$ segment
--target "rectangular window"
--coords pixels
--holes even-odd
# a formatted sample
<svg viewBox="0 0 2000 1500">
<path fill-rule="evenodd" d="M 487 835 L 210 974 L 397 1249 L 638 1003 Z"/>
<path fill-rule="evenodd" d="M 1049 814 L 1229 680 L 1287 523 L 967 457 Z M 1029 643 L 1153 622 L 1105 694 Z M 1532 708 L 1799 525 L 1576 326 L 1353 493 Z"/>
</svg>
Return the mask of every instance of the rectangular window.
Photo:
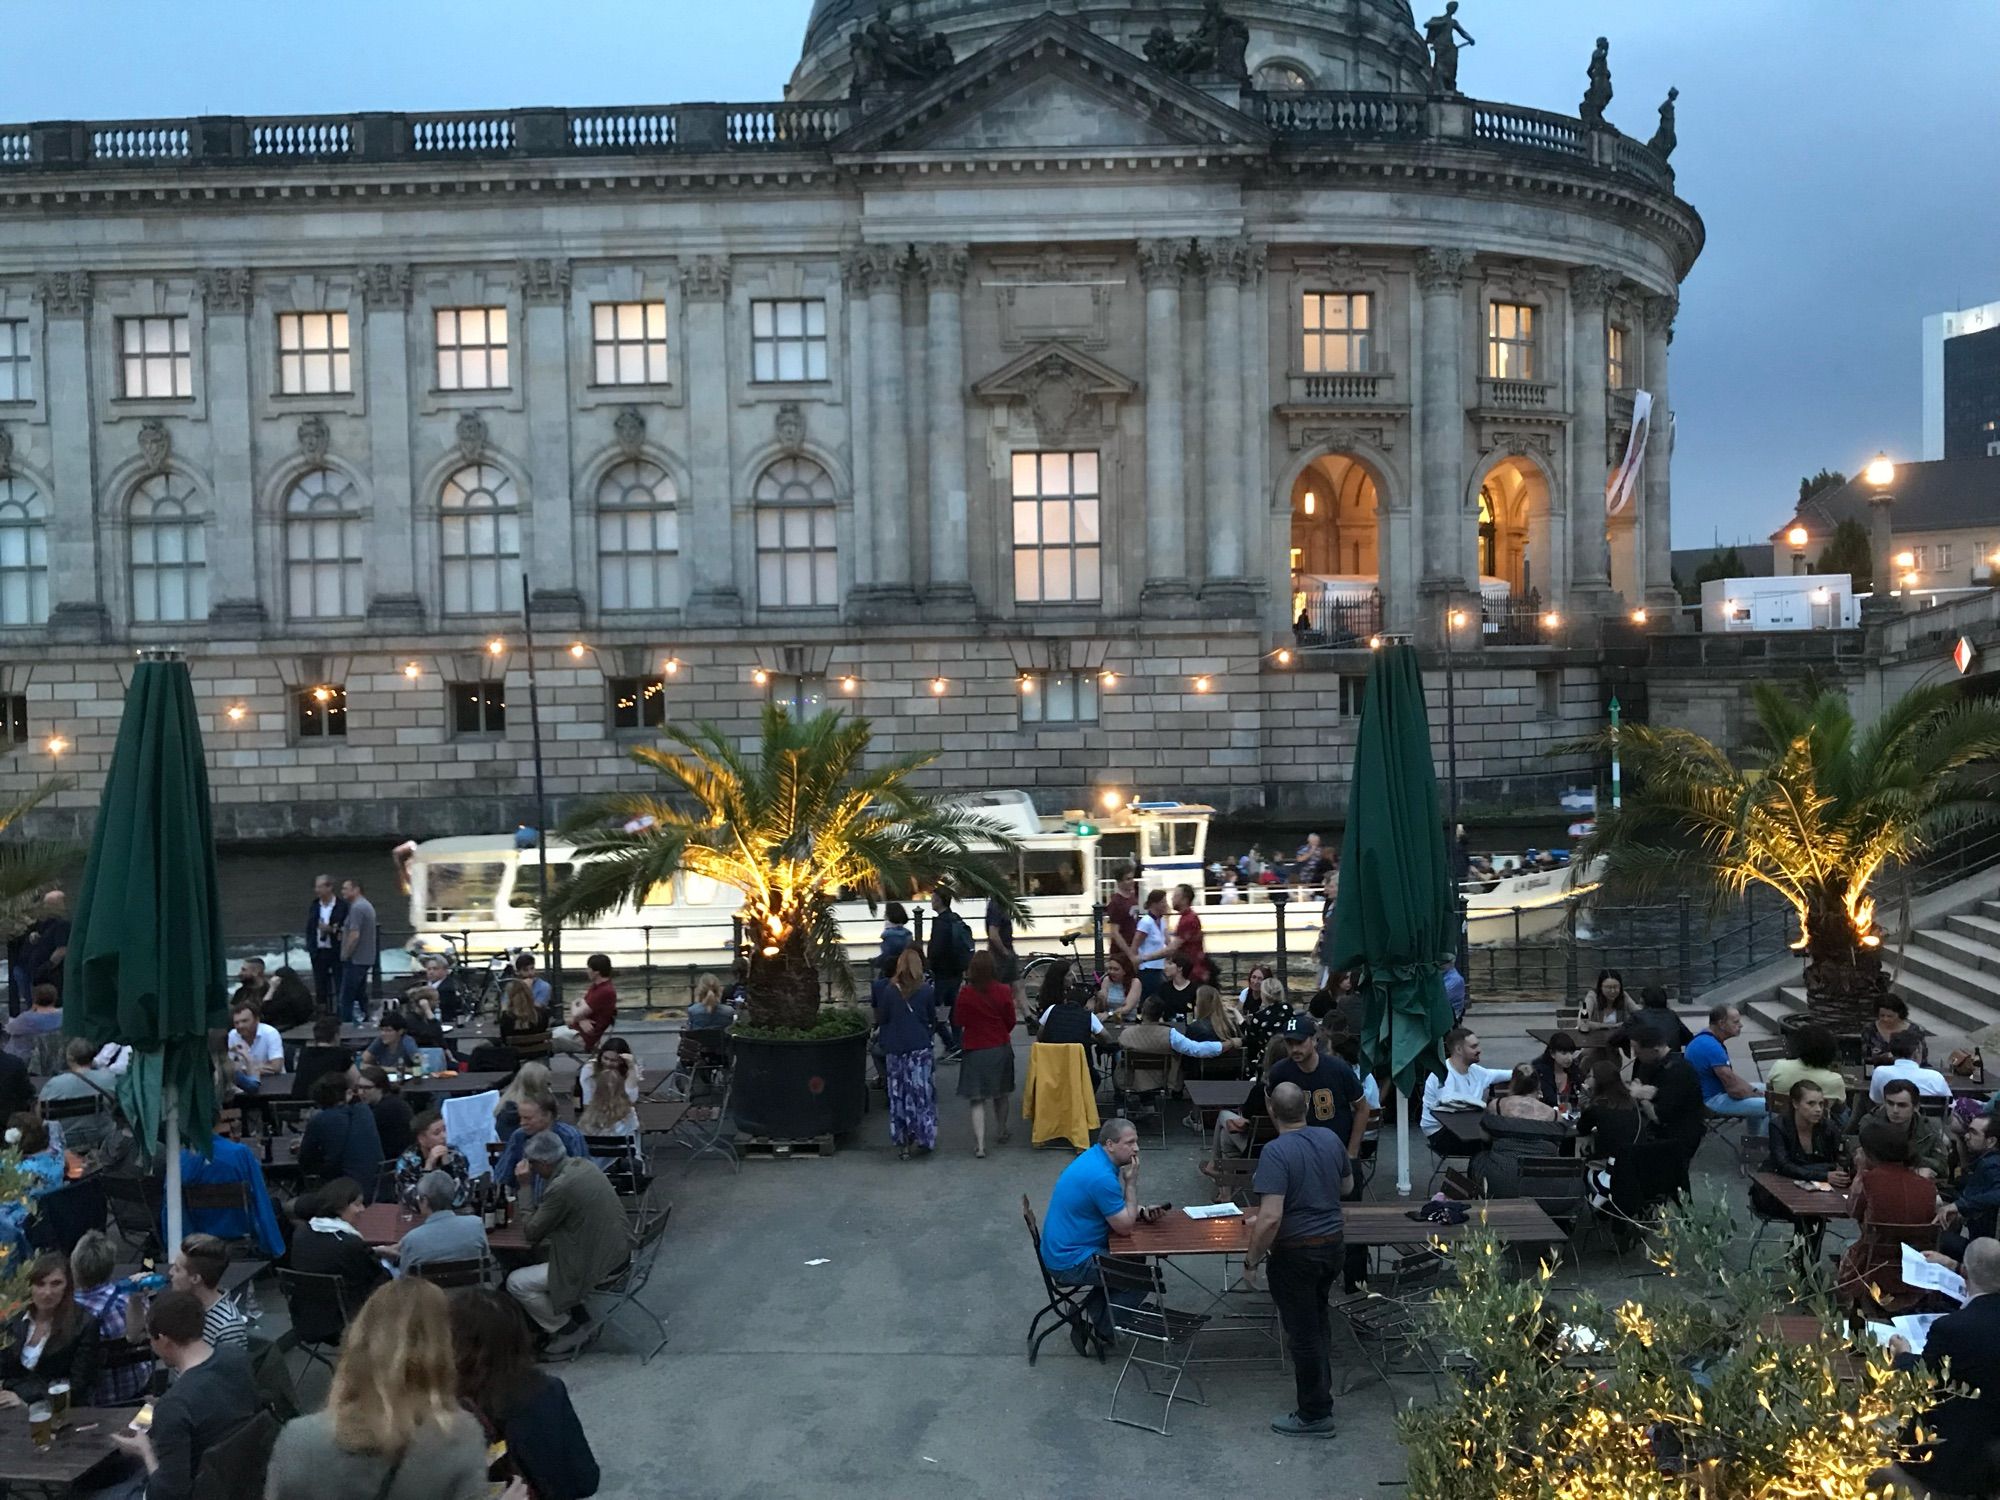
<svg viewBox="0 0 2000 1500">
<path fill-rule="evenodd" d="M 25 402 L 33 399 L 30 327 L 24 320 L 0 321 L 0 402 Z"/>
<path fill-rule="evenodd" d="M 347 394 L 353 392 L 348 313 L 341 312 L 280 313 L 278 317 L 279 391 L 285 395 Z"/>
<path fill-rule="evenodd" d="M 1014 580 L 1016 601 L 1026 603 L 1094 602 L 1100 599 L 1099 455 L 1095 452 L 1068 453 L 1015 453 L 1012 462 Z"/>
<path fill-rule="evenodd" d="M 1366 676 L 1342 675 L 1339 679 L 1339 712 L 1344 717 L 1357 717 L 1361 715 L 1366 683 Z"/>
<path fill-rule="evenodd" d="M 1626 329 L 1611 324 L 1607 330 L 1607 384 L 1610 389 L 1623 391 L 1628 385 L 1626 366 Z"/>
<path fill-rule="evenodd" d="M 1054 724 L 1095 724 L 1099 716 L 1099 680 L 1095 673 L 1064 671 L 1026 675 L 1021 681 L 1019 694 L 1021 725 Z"/>
<path fill-rule="evenodd" d="M 763 505 L 756 510 L 756 538 L 759 604 L 766 608 L 816 608 L 837 604 L 836 509 L 830 505 Z"/>
<path fill-rule="evenodd" d="M 1366 373 L 1372 369 L 1372 295 L 1364 293 L 1306 293 L 1302 302 L 1303 364 L 1304 373 Z"/>
<path fill-rule="evenodd" d="M 820 299 L 754 300 L 751 304 L 753 379 L 756 383 L 825 381 L 828 377 L 828 352 L 825 302 Z"/>
<path fill-rule="evenodd" d="M 1952 556 L 1952 548 L 1950 544 L 1938 544 L 1936 551 L 1936 568 L 1940 571 L 1946 570 L 1951 566 Z"/>
<path fill-rule="evenodd" d="M 471 308 L 439 309 L 436 313 L 437 373 L 438 388 L 445 391 L 503 389 L 510 387 L 508 336 L 508 313 L 504 307 L 475 307 Z"/>
<path fill-rule="evenodd" d="M 347 723 L 345 690 L 343 686 L 322 684 L 299 690 L 295 695 L 296 738 L 302 741 L 346 737 Z"/>
<path fill-rule="evenodd" d="M 610 722 L 613 730 L 629 730 L 662 727 L 665 722 L 665 698 L 663 681 L 657 678 L 616 677 L 607 680 Z"/>
<path fill-rule="evenodd" d="M 192 397 L 192 374 L 190 320 L 187 316 L 121 318 L 117 320 L 121 358 L 121 395 L 126 399 L 175 399 Z"/>
<path fill-rule="evenodd" d="M 1536 379 L 1535 339 L 1536 327 L 1536 308 L 1531 305 L 1495 302 L 1489 304 L 1488 351 L 1488 378 L 1528 381 Z"/>
<path fill-rule="evenodd" d="M 810 717 L 819 713 L 824 706 L 826 687 L 824 676 L 816 674 L 769 672 L 767 686 L 768 702 L 786 708 L 794 719 Z"/>
<path fill-rule="evenodd" d="M 1927 548 L 1919 546 L 1913 549 L 1912 555 L 1914 567 L 1919 570 L 1927 568 Z"/>
<path fill-rule="evenodd" d="M 462 736 L 495 735 L 504 733 L 506 726 L 506 708 L 504 684 L 499 682 L 452 683 L 449 687 L 453 734 Z"/>
<path fill-rule="evenodd" d="M 0 695 L 0 743 L 10 748 L 26 744 L 29 737 L 29 725 L 27 699 L 24 694 Z"/>
<path fill-rule="evenodd" d="M 668 380 L 666 328 L 667 311 L 665 302 L 593 303 L 594 383 L 601 386 L 665 384 Z"/>
</svg>

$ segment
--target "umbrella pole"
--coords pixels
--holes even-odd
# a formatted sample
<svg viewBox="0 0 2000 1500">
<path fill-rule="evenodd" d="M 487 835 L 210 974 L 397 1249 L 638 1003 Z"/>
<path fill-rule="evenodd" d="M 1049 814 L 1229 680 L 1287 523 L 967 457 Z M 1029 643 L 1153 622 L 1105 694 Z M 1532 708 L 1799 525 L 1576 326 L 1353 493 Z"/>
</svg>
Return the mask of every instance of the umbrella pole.
<svg viewBox="0 0 2000 1500">
<path fill-rule="evenodd" d="M 1403 1092 L 1397 1114 L 1398 1160 L 1397 1190 L 1401 1197 L 1410 1197 L 1412 1190 L 1410 1171 L 1410 1112 L 1413 1105 L 1413 1096 Z"/>
<path fill-rule="evenodd" d="M 181 1138 L 177 1091 L 171 1084 L 164 1091 L 165 1206 L 166 1218 L 166 1251 L 169 1258 L 176 1253 L 183 1237 Z"/>
</svg>

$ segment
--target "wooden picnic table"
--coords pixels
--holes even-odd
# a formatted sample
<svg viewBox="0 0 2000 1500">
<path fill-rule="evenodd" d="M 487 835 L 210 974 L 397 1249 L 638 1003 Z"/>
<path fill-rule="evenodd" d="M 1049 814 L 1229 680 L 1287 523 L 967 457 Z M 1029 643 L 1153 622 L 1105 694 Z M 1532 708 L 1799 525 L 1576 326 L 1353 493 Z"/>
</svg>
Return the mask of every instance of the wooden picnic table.
<svg viewBox="0 0 2000 1500">
<path fill-rule="evenodd" d="M 1950 1087 L 1953 1098 L 1971 1098 L 1984 1099 L 2000 1089 L 2000 1083 L 1984 1080 L 1978 1081 L 1946 1073 L 1944 1077 Z M 1843 1079 L 1847 1082 L 1850 1093 L 1866 1096 L 1870 1092 L 1874 1068 L 1847 1066 L 1840 1069 Z"/>
<path fill-rule="evenodd" d="M 362 1208 L 356 1228 L 366 1243 L 374 1248 L 398 1242 L 417 1222 L 414 1216 L 405 1216 L 398 1204 L 387 1201 Z M 496 1257 L 524 1259 L 535 1253 L 524 1236 L 522 1216 L 518 1215 L 514 1221 L 487 1233 L 487 1245 Z"/>
<path fill-rule="evenodd" d="M 1543 1244 L 1564 1242 L 1568 1236 L 1535 1201 L 1526 1199 L 1473 1201 L 1467 1225 L 1451 1226 L 1412 1220 L 1404 1202 L 1342 1204 L 1344 1242 L 1351 1247 L 1426 1243 L 1433 1238 L 1451 1242 L 1471 1229 L 1488 1228 L 1507 1244 Z M 1247 1244 L 1248 1222 L 1243 1215 L 1197 1220 L 1174 1208 L 1152 1224 L 1136 1224 L 1128 1235 L 1111 1235 L 1108 1252 L 1121 1255 L 1162 1256 L 1242 1254 Z"/>
<path fill-rule="evenodd" d="M 1247 1099 L 1254 1080 L 1246 1079 L 1185 1079 L 1183 1085 L 1184 1091 L 1194 1109 L 1206 1118 L 1221 1111 L 1240 1109 Z"/>
<path fill-rule="evenodd" d="M 466 1041 L 494 1040 L 499 1037 L 497 1022 L 486 1020 L 441 1024 L 439 1029 L 447 1043 Z M 348 1023 L 342 1026 L 338 1044 L 360 1048 L 379 1039 L 380 1026 Z M 281 1039 L 288 1044 L 311 1044 L 314 1040 L 314 1022 L 285 1029 L 280 1033 Z"/>
<path fill-rule="evenodd" d="M 37 1450 L 32 1441 L 26 1406 L 0 1411 L 0 1485 L 18 1485 L 53 1493 L 67 1490 L 116 1451 L 111 1434 L 125 1430 L 135 1414 L 130 1410 L 72 1406 L 51 1447 Z"/>
<path fill-rule="evenodd" d="M 400 1080 L 399 1088 L 405 1095 L 423 1095 L 435 1099 L 466 1096 L 501 1089 L 514 1075 L 502 1072 L 481 1072 L 477 1073 L 409 1075 Z"/>
<path fill-rule="evenodd" d="M 1810 1186 L 1804 1182 L 1775 1173 L 1760 1171 L 1752 1174 L 1752 1181 L 1766 1189 L 1793 1217 L 1804 1219 L 1829 1219 L 1850 1217 L 1852 1209 L 1851 1193 L 1829 1187 L 1822 1190 Z"/>
</svg>

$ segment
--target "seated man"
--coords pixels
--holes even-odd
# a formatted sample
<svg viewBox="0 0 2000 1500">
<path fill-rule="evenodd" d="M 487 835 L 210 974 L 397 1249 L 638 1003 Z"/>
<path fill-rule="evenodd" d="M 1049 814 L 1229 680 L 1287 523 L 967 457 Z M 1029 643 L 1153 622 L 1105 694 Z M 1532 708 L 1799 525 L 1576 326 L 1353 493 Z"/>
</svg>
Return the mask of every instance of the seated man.
<svg viewBox="0 0 2000 1500">
<path fill-rule="evenodd" d="M 589 1293 L 628 1261 L 630 1241 L 623 1205 L 608 1178 L 593 1162 L 567 1156 L 555 1135 L 544 1132 L 531 1137 L 513 1174 L 526 1196 L 531 1179 L 540 1185 L 539 1201 L 523 1222 L 523 1234 L 530 1245 L 547 1247 L 547 1261 L 518 1269 L 507 1277 L 506 1288 L 539 1327 L 538 1344 L 554 1355 L 575 1349 L 589 1326 L 582 1304 Z"/>
<path fill-rule="evenodd" d="M 477 1217 L 455 1211 L 454 1205 L 460 1191 L 460 1183 L 446 1171 L 431 1170 L 418 1181 L 416 1193 L 418 1223 L 404 1234 L 399 1244 L 398 1262 L 405 1273 L 417 1270 L 427 1262 L 477 1260 L 488 1254 L 485 1228 Z"/>
<path fill-rule="evenodd" d="M 1141 1217 L 1137 1196 L 1139 1144 L 1136 1128 L 1129 1119 L 1114 1117 L 1103 1121 L 1097 1145 L 1078 1155 L 1064 1170 L 1054 1185 L 1042 1228 L 1041 1259 L 1051 1278 L 1060 1285 L 1089 1289 L 1085 1310 L 1097 1341 L 1108 1347 L 1112 1341 L 1111 1317 L 1096 1271 L 1096 1259 L 1107 1250 L 1111 1233 L 1127 1234 Z M 1072 1325 L 1071 1342 L 1081 1356 L 1091 1352 L 1084 1329 Z"/>
<path fill-rule="evenodd" d="M 541 1100 L 531 1097 L 522 1100 L 517 1107 L 519 1125 L 507 1138 L 502 1152 L 492 1168 L 494 1180 L 505 1184 L 514 1175 L 528 1145 L 533 1138 L 550 1131 L 568 1156 L 582 1158 L 590 1155 L 583 1135 L 572 1126 L 558 1119 Z M 539 1197 L 542 1179 L 538 1177 L 532 1180 L 533 1191 Z"/>
<path fill-rule="evenodd" d="M 1689 1043 L 1685 1052 L 1686 1061 L 1693 1067 L 1706 1111 L 1714 1114 L 1759 1119 L 1766 1117 L 1767 1108 L 1761 1088 L 1738 1075 L 1730 1065 L 1726 1043 L 1742 1030 L 1740 1010 L 1729 1004 L 1718 1004 L 1709 1011 L 1709 1026 Z"/>
<path fill-rule="evenodd" d="M 1944 1222 L 1953 1226 L 1939 1238 L 1939 1248 L 1948 1255 L 1962 1258 L 1970 1241 L 1996 1236 L 1996 1220 L 2000 1218 L 2000 1126 L 1991 1115 L 1974 1117 L 1961 1140 L 1967 1166 L 1951 1204 L 1941 1212 Z"/>
<path fill-rule="evenodd" d="M 1907 1078 L 1894 1078 L 1883 1086 L 1878 1114 L 1891 1124 L 1903 1128 L 1908 1136 L 1910 1165 L 1921 1175 L 1937 1180 L 1947 1174 L 1950 1166 L 1950 1144 L 1940 1123 L 1919 1111 L 1917 1086 Z"/>
<path fill-rule="evenodd" d="M 112 1443 L 143 1466 L 144 1478 L 135 1486 L 110 1492 L 155 1500 L 186 1500 L 195 1494 L 195 1480 L 205 1454 L 258 1412 L 259 1399 L 247 1353 L 233 1349 L 216 1350 L 203 1337 L 203 1308 L 192 1294 L 168 1290 L 155 1299 L 148 1314 L 149 1339 L 156 1359 L 174 1373 L 173 1381 L 154 1403 L 151 1425 L 143 1432 L 120 1431 L 112 1434 Z"/>
<path fill-rule="evenodd" d="M 1921 1360 L 1938 1377 L 1966 1390 L 1964 1394 L 1952 1394 L 1921 1417 L 1921 1425 L 1930 1443 L 1929 1452 L 1900 1466 L 1919 1486 L 1957 1495 L 1988 1495 L 2000 1490 L 2000 1241 L 1987 1237 L 1971 1242 L 1959 1268 L 1966 1282 L 1967 1300 L 1962 1307 L 1931 1324 Z M 1889 1342 L 1899 1368 L 1913 1368 L 1919 1360 L 1900 1334 Z"/>
<path fill-rule="evenodd" d="M 555 1051 L 592 1053 L 597 1050 L 605 1034 L 615 1024 L 617 995 L 612 978 L 612 964 L 607 955 L 591 954 L 585 962 L 589 983 L 584 994 L 571 1009 L 564 1025 L 557 1026 L 551 1033 L 550 1044 Z"/>
<path fill-rule="evenodd" d="M 153 1374 L 153 1360 L 139 1357 L 132 1337 L 137 1328 L 128 1331 L 128 1315 L 132 1307 L 128 1286 L 113 1278 L 118 1253 L 110 1237 L 100 1230 L 87 1230 L 78 1240 L 70 1258 L 75 1303 L 96 1319 L 99 1348 L 103 1355 L 95 1381 L 73 1392 L 78 1405 L 105 1406 L 135 1401 L 146 1391 Z"/>
<path fill-rule="evenodd" d="M 172 1289 L 193 1294 L 203 1309 L 202 1337 L 216 1349 L 232 1348 L 248 1352 L 248 1323 L 232 1299 L 222 1294 L 219 1284 L 229 1265 L 228 1247 L 223 1240 L 209 1234 L 192 1234 L 184 1238 L 168 1269 Z"/>
<path fill-rule="evenodd" d="M 360 1062 L 387 1070 L 398 1071 L 416 1066 L 419 1054 L 418 1042 L 409 1035 L 409 1023 L 401 1012 L 391 1010 L 383 1013 L 379 1020 L 379 1036 L 364 1049 Z"/>
<path fill-rule="evenodd" d="M 1442 1074 L 1434 1074 L 1425 1081 L 1419 1126 L 1436 1155 L 1451 1155 L 1456 1148 L 1454 1142 L 1445 1136 L 1437 1113 L 1440 1108 L 1484 1110 L 1492 1089 L 1509 1081 L 1509 1071 L 1480 1065 L 1481 1040 L 1470 1028 L 1459 1026 L 1448 1032 L 1442 1041 L 1447 1064 Z"/>
<path fill-rule="evenodd" d="M 237 1087 L 248 1094 L 260 1090 L 263 1078 L 284 1070 L 284 1049 L 282 1039 L 275 1028 L 262 1020 L 259 1006 L 246 1001 L 239 1001 L 232 1010 L 228 1049 Z"/>
<path fill-rule="evenodd" d="M 1891 1062 L 1876 1068 L 1870 1077 L 1870 1099 L 1880 1104 L 1885 1086 L 1891 1081 L 1900 1079 L 1909 1081 L 1921 1095 L 1949 1100 L 1952 1096 L 1951 1085 L 1941 1072 L 1921 1065 L 1917 1057 L 1923 1040 L 1913 1028 L 1906 1028 L 1887 1039 Z"/>
<path fill-rule="evenodd" d="M 71 1038 L 64 1050 L 65 1070 L 48 1078 L 37 1095 L 43 1105 L 54 1103 L 67 1106 L 62 1110 L 42 1112 L 48 1118 L 51 1137 L 66 1150 L 85 1156 L 100 1148 L 117 1133 L 118 1125 L 115 1076 L 95 1066 L 97 1045 L 83 1038 Z M 70 1113 L 71 1106 L 86 1113 Z"/>
</svg>

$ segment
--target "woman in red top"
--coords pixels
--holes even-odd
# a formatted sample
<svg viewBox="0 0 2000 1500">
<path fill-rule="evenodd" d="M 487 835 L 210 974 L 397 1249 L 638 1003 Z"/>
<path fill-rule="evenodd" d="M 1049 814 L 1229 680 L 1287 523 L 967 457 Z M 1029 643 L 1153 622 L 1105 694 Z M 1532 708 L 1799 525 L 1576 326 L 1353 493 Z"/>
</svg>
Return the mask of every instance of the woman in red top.
<svg viewBox="0 0 2000 1500">
<path fill-rule="evenodd" d="M 1901 1278 L 1901 1250 L 1906 1238 L 1927 1249 L 1935 1243 L 1930 1233 L 1938 1203 L 1935 1183 L 1910 1168 L 1907 1130 L 1890 1124 L 1877 1114 L 1863 1121 L 1855 1153 L 1851 1213 L 1861 1232 L 1840 1263 L 1835 1290 L 1844 1302 L 1872 1307 L 1892 1316 L 1909 1310 L 1918 1297 Z"/>
<path fill-rule="evenodd" d="M 985 1157 L 986 1105 L 991 1102 L 1000 1144 L 1009 1141 L 1007 1102 L 1015 1086 L 1011 1034 L 1018 1018 L 1013 987 L 998 980 L 994 959 L 989 951 L 974 953 L 956 1001 L 955 1020 L 964 1032 L 957 1095 L 969 1101 L 976 1157 Z"/>
</svg>

